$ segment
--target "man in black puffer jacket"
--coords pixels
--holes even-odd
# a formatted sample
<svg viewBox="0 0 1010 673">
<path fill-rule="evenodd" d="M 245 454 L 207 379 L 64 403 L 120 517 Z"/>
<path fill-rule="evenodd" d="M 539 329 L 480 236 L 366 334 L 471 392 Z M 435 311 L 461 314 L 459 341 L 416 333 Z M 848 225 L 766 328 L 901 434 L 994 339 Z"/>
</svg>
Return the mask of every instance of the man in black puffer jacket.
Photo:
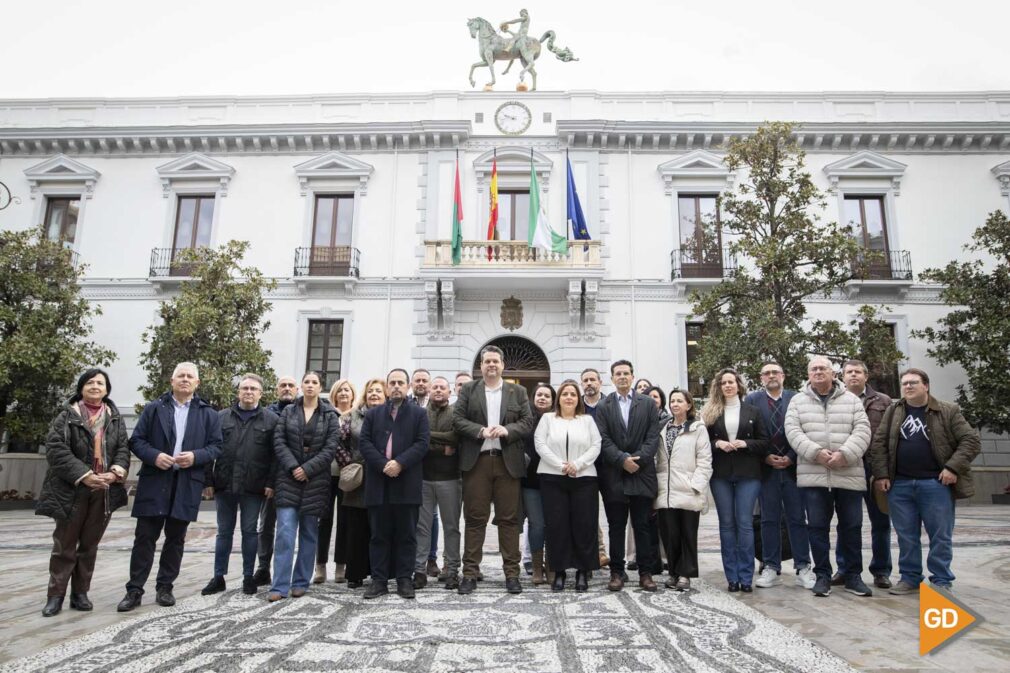
<svg viewBox="0 0 1010 673">
<path fill-rule="evenodd" d="M 241 545 L 243 564 L 243 594 L 256 594 L 256 584 L 253 575 L 258 544 L 257 527 L 259 513 L 264 499 L 273 497 L 276 463 L 273 447 L 273 433 L 278 420 L 278 415 L 258 404 L 263 392 L 263 378 L 251 373 L 243 376 L 238 387 L 238 401 L 231 407 L 220 412 L 223 441 L 221 454 L 212 467 L 208 465 L 207 491 L 215 496 L 218 528 L 215 551 L 214 576 L 201 593 L 205 596 L 226 590 L 225 577 L 227 572 L 237 514 L 241 513 Z"/>
</svg>

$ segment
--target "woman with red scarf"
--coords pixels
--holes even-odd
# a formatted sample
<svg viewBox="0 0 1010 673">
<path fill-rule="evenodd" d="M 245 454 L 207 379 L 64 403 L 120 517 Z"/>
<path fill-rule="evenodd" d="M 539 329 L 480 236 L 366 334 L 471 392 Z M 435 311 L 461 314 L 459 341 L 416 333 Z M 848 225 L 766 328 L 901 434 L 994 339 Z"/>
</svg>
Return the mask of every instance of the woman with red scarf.
<svg viewBox="0 0 1010 673">
<path fill-rule="evenodd" d="M 126 429 L 116 406 L 108 397 L 111 387 L 107 374 L 102 369 L 88 369 L 77 381 L 76 392 L 52 422 L 47 435 L 46 456 L 49 466 L 35 513 L 56 519 L 50 563 L 48 598 L 42 615 L 49 618 L 61 611 L 68 584 L 71 588 L 70 606 L 76 610 L 89 611 L 93 606 L 87 595 L 96 562 L 97 548 L 114 510 L 127 503 L 127 494 L 124 486 L 130 459 Z"/>
</svg>

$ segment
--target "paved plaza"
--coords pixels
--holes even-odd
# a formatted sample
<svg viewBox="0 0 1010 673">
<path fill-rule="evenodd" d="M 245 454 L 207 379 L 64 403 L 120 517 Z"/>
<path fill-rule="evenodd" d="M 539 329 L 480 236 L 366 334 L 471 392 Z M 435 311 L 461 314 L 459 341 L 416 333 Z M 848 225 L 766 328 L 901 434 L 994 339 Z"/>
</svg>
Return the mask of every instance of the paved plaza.
<svg viewBox="0 0 1010 673">
<path fill-rule="evenodd" d="M 204 598 L 198 593 L 211 575 L 214 537 L 213 512 L 207 512 L 191 527 L 174 609 L 154 605 L 152 584 L 141 608 L 127 616 L 115 612 L 127 575 L 133 521 L 125 510 L 116 513 L 101 548 L 91 596 L 96 608 L 91 614 L 66 609 L 54 618 L 43 619 L 51 522 L 25 511 L 0 513 L 0 563 L 6 588 L 0 601 L 0 671 L 319 671 L 626 671 L 784 671 L 814 673 L 825 671 L 1007 671 L 1010 647 L 1010 508 L 990 506 L 960 507 L 955 535 L 955 594 L 987 620 L 970 633 L 932 656 L 918 656 L 918 598 L 896 597 L 879 591 L 871 598 L 859 598 L 838 590 L 825 600 L 793 585 L 791 574 L 779 588 L 756 589 L 752 595 L 726 593 L 721 573 L 715 511 L 703 516 L 700 538 L 702 577 L 690 594 L 663 590 L 651 595 L 630 587 L 617 595 L 606 591 L 604 578 L 598 572 L 586 594 L 552 594 L 545 586 L 534 589 L 524 576 L 524 594 L 510 597 L 503 592 L 494 528 L 490 526 L 483 569 L 487 578 L 472 596 L 461 596 L 430 584 L 411 602 L 394 595 L 368 602 L 342 584 L 313 585 L 306 597 L 268 604 L 263 591 L 254 597 L 241 595 L 235 554 L 227 592 Z"/>
</svg>

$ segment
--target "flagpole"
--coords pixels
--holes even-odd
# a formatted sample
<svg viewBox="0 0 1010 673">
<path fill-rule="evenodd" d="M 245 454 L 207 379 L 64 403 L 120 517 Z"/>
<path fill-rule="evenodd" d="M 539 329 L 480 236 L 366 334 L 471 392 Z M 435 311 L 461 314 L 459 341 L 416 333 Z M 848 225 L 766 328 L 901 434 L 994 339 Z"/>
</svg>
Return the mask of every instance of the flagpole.
<svg viewBox="0 0 1010 673">
<path fill-rule="evenodd" d="M 570 168 L 569 149 L 570 148 L 566 147 L 566 240 L 571 240 L 569 236 L 569 231 L 572 226 L 571 219 L 567 217 L 567 202 L 570 198 L 568 191 L 570 188 L 568 176 Z"/>
</svg>

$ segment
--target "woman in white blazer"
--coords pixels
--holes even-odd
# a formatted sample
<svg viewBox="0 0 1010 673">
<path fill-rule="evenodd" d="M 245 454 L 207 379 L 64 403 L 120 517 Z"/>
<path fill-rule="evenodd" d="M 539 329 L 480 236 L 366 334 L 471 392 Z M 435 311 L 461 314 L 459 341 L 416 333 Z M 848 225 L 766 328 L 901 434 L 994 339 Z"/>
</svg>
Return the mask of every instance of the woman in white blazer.
<svg viewBox="0 0 1010 673">
<path fill-rule="evenodd" d="M 703 422 L 695 419 L 696 413 L 694 399 L 686 390 L 674 389 L 669 394 L 669 405 L 672 416 L 661 428 L 659 448 L 656 455 L 658 491 L 655 503 L 660 537 L 668 560 L 670 576 L 664 585 L 682 591 L 690 590 L 690 578 L 698 577 L 698 550 L 697 543 L 700 514 L 706 508 L 709 482 L 712 475 L 712 456 L 707 428 Z"/>
<path fill-rule="evenodd" d="M 586 413 L 579 384 L 572 380 L 565 380 L 558 389 L 555 411 L 543 415 L 534 435 L 535 448 L 541 459 L 538 470 L 544 513 L 548 566 L 556 572 L 551 591 L 562 591 L 565 585 L 567 568 L 576 568 L 575 591 L 587 591 L 589 573 L 599 567 L 597 540 L 598 512 L 598 496 L 597 475 L 594 463 L 601 450 L 601 437 L 593 417 Z"/>
</svg>

